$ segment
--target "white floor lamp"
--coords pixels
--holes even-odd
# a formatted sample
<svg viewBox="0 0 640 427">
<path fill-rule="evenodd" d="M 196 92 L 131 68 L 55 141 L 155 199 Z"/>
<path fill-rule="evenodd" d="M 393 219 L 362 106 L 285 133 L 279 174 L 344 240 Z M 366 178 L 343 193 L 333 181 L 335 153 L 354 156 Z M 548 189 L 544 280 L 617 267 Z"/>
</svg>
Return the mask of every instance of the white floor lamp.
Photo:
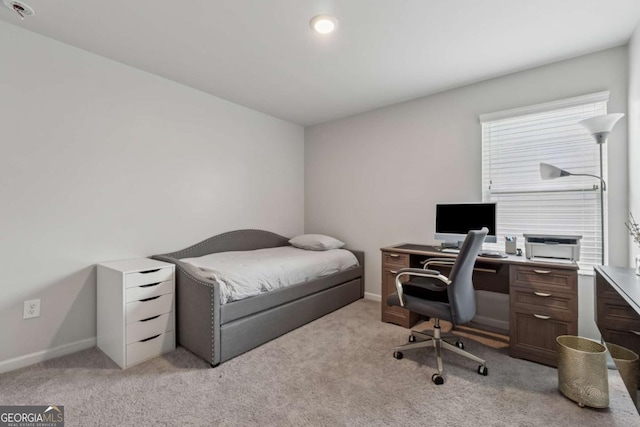
<svg viewBox="0 0 640 427">
<path fill-rule="evenodd" d="M 540 163 L 540 170 L 541 178 L 545 180 L 568 176 L 587 176 L 596 178 L 601 181 L 600 192 L 601 253 L 601 263 L 605 265 L 605 253 L 604 200 L 604 191 L 606 191 L 606 184 L 603 178 L 603 145 L 607 140 L 609 134 L 618 120 L 622 118 L 625 114 L 617 113 L 597 116 L 577 122 L 587 129 L 594 138 L 599 147 L 600 175 L 574 173 L 567 171 L 546 163 Z"/>
</svg>

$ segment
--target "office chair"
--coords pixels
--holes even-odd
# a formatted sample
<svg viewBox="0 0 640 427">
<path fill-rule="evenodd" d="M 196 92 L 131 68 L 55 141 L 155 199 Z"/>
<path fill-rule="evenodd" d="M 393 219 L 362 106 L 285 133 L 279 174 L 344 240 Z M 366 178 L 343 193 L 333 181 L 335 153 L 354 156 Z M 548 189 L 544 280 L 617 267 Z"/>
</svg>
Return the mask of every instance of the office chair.
<svg viewBox="0 0 640 427">
<path fill-rule="evenodd" d="M 467 235 L 456 259 L 446 258 L 433 258 L 424 263 L 424 269 L 416 268 L 405 268 L 398 270 L 395 281 L 397 292 L 388 296 L 387 304 L 391 306 L 399 306 L 422 315 L 434 318 L 434 326 L 433 333 L 412 331 L 407 344 L 396 348 L 393 355 L 397 359 L 402 359 L 402 350 L 431 347 L 435 348 L 438 372 L 433 374 L 432 380 L 436 385 L 444 384 L 441 349 L 446 349 L 480 363 L 477 372 L 482 375 L 488 375 L 488 370 L 484 360 L 464 351 L 464 345 L 458 338 L 454 345 L 442 339 L 456 336 L 450 334 L 441 336 L 440 319 L 452 322 L 454 326 L 460 324 L 468 323 L 475 316 L 476 310 L 475 293 L 472 281 L 473 267 L 488 231 L 487 227 L 480 230 L 472 230 Z M 431 264 L 452 265 L 449 277 L 443 276 L 439 271 L 428 269 Z M 403 284 L 400 280 L 407 275 L 411 279 Z M 417 338 L 425 339 L 417 343 Z"/>
</svg>

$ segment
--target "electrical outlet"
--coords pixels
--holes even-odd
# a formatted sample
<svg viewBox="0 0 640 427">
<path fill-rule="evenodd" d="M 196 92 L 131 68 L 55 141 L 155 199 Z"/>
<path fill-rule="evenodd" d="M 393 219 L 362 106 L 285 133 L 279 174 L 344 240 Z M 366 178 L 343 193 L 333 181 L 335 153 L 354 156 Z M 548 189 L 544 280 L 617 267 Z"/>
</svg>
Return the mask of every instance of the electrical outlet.
<svg viewBox="0 0 640 427">
<path fill-rule="evenodd" d="M 24 301 L 23 315 L 23 319 L 35 318 L 40 316 L 40 309 L 41 299 L 30 300 Z"/>
</svg>

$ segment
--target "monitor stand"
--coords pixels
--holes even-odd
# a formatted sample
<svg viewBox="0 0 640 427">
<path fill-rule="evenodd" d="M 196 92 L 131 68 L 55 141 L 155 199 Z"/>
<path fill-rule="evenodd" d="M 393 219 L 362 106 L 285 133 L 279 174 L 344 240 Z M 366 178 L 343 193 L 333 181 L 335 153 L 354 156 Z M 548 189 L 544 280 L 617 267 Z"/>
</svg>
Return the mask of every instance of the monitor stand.
<svg viewBox="0 0 640 427">
<path fill-rule="evenodd" d="M 458 241 L 456 242 L 441 242 L 440 248 L 443 249 L 460 249 L 462 246 L 464 241 Z"/>
</svg>

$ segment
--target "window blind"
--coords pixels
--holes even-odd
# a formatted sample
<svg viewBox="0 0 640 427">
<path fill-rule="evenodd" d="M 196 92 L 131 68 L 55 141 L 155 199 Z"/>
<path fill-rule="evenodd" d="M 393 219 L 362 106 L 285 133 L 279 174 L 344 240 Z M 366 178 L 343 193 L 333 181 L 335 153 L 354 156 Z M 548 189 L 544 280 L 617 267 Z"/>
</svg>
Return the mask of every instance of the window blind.
<svg viewBox="0 0 640 427">
<path fill-rule="evenodd" d="M 497 243 L 495 249 L 504 250 L 504 236 L 515 236 L 518 240 L 518 246 L 524 250 L 524 233 L 582 235 L 579 266 L 581 273 L 591 273 L 593 265 L 601 264 L 600 192 L 600 181 L 594 178 L 572 176 L 543 181 L 540 176 L 540 162 L 548 163 L 572 172 L 599 175 L 599 148 L 592 136 L 577 121 L 606 113 L 607 99 L 600 97 L 581 97 L 586 103 L 555 108 L 553 103 L 545 104 L 546 108 L 531 106 L 531 114 L 522 113 L 524 109 L 518 109 L 519 115 L 482 121 L 482 177 L 483 201 L 497 202 Z M 575 104 L 564 100 L 555 105 Z M 606 166 L 606 153 L 603 151 L 603 161 Z M 494 113 L 486 116 L 497 117 L 500 113 Z M 606 182 L 606 169 L 603 177 Z"/>
</svg>

